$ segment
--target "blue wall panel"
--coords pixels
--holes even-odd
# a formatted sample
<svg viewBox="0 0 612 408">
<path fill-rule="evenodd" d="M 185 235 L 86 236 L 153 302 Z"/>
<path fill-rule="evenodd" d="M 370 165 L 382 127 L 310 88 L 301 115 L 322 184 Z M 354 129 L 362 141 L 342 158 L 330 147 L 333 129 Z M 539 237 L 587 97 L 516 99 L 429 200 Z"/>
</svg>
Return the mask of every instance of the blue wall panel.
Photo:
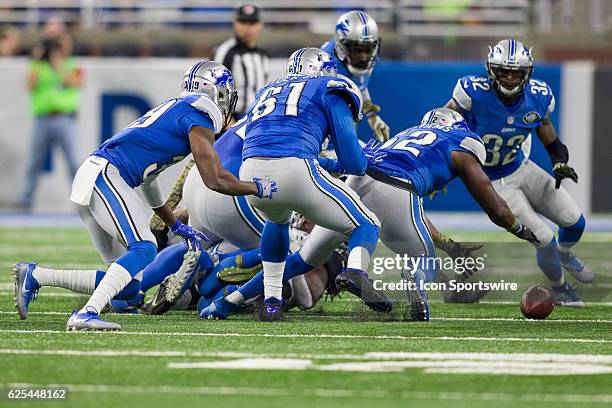
<svg viewBox="0 0 612 408">
<path fill-rule="evenodd" d="M 467 75 L 487 75 L 483 63 L 461 63 L 449 61 L 450 62 L 420 63 L 403 63 L 381 62 L 377 65 L 369 87 L 374 102 L 382 106 L 381 115 L 391 128 L 393 134 L 419 123 L 424 113 L 430 109 L 444 105 L 450 98 L 458 78 Z M 460 180 L 455 180 L 448 187 L 448 195 L 439 195 L 433 200 L 425 199 L 426 209 L 441 211 L 478 211 L 479 207 L 469 195 Z M 553 122 L 560 132 L 559 125 L 561 70 L 560 65 L 537 65 L 533 77 L 547 82 L 552 89 L 557 101 L 557 107 L 552 117 Z M 547 153 L 534 134 L 531 159 L 548 170 L 551 166 Z M 360 134 L 371 132 L 365 120 L 359 127 Z"/>
</svg>

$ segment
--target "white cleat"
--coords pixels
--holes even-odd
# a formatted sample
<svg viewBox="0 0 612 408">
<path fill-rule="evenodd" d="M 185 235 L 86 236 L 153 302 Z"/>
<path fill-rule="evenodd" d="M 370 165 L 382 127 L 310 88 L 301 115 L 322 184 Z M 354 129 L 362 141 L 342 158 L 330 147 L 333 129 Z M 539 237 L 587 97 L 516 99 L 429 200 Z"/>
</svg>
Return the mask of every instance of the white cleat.
<svg viewBox="0 0 612 408">
<path fill-rule="evenodd" d="M 69 319 L 66 325 L 66 331 L 117 331 L 121 330 L 121 326 L 118 324 L 102 320 L 97 313 L 89 311 L 82 313 L 77 313 L 75 310 Z"/>
<path fill-rule="evenodd" d="M 562 266 L 565 271 L 570 273 L 575 279 L 583 283 L 589 283 L 593 281 L 595 277 L 593 271 L 572 252 L 562 253 L 564 252 L 559 252 L 560 261 Z"/>
</svg>

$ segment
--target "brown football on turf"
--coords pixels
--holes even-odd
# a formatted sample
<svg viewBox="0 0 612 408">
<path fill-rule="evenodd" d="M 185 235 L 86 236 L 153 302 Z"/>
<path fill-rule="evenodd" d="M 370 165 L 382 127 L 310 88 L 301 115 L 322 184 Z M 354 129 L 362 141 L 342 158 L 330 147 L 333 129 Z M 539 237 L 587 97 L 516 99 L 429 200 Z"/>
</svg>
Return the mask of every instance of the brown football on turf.
<svg viewBox="0 0 612 408">
<path fill-rule="evenodd" d="M 548 288 L 538 285 L 530 287 L 523 295 L 521 300 L 520 307 L 522 313 L 526 318 L 533 319 L 544 319 L 550 315 L 554 308 L 554 297 L 552 293 Z"/>
</svg>

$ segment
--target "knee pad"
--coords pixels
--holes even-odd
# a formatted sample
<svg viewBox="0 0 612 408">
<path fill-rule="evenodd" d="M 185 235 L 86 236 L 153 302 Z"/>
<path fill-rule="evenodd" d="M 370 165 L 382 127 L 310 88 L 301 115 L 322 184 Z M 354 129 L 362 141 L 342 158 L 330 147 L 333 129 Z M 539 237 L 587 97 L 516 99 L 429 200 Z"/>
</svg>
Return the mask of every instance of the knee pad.
<svg viewBox="0 0 612 408">
<path fill-rule="evenodd" d="M 585 218 L 582 214 L 577 221 L 573 224 L 568 226 L 561 227 L 558 232 L 559 238 L 559 243 L 563 246 L 570 247 L 576 244 L 581 238 L 585 228 L 586 224 Z"/>
<path fill-rule="evenodd" d="M 353 248 L 359 246 L 366 248 L 371 256 L 376 248 L 378 242 L 378 238 L 380 233 L 380 229 L 376 224 L 367 224 L 363 224 L 356 228 L 351 234 L 349 238 L 349 248 Z"/>
<path fill-rule="evenodd" d="M 134 276 L 138 273 L 154 260 L 157 253 L 156 245 L 149 241 L 138 241 L 129 245 L 126 253 L 121 256 L 116 262 L 128 271 Z"/>
</svg>

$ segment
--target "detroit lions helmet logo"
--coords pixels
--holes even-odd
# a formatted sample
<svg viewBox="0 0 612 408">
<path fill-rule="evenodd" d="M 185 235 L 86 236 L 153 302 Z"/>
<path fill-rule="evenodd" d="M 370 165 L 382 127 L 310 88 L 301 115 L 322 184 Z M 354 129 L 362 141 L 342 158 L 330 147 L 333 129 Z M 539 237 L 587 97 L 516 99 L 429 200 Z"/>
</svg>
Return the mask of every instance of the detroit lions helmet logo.
<svg viewBox="0 0 612 408">
<path fill-rule="evenodd" d="M 347 19 L 343 19 L 345 20 L 338 21 L 335 28 L 337 32 L 345 34 L 348 34 L 350 30 L 349 24 L 349 20 Z"/>
<path fill-rule="evenodd" d="M 233 79 L 232 75 L 228 69 L 226 67 L 222 66 L 218 66 L 211 71 L 213 75 L 216 80 L 216 84 L 219 85 L 224 85 L 228 84 L 233 85 Z"/>
</svg>

